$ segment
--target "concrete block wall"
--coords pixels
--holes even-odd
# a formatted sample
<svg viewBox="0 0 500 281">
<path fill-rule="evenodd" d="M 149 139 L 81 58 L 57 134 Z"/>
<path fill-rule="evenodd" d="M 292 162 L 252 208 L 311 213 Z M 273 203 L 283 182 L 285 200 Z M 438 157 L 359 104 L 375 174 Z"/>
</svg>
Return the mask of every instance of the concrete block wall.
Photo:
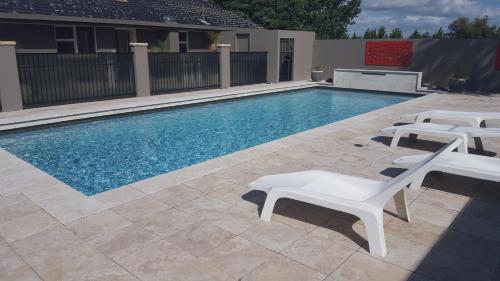
<svg viewBox="0 0 500 281">
<path fill-rule="evenodd" d="M 325 71 L 324 79 L 332 77 L 334 68 L 364 69 L 395 70 L 423 72 L 423 82 L 445 87 L 457 66 L 464 65 L 470 69 L 470 87 L 475 90 L 489 92 L 500 92 L 500 71 L 495 69 L 496 50 L 500 40 L 496 39 L 421 39 L 413 40 L 413 65 L 403 67 L 393 66 L 386 66 L 364 65 L 366 39 L 358 40 L 318 40 L 314 41 L 313 65 L 322 65 Z"/>
</svg>

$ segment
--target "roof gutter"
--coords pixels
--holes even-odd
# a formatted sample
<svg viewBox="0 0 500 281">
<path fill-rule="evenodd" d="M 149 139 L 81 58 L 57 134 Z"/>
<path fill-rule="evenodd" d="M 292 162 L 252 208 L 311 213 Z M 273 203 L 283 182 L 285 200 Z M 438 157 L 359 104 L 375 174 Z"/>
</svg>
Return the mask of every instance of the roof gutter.
<svg viewBox="0 0 500 281">
<path fill-rule="evenodd" d="M 156 22 L 150 21 L 128 20 L 98 18 L 96 18 L 65 16 L 44 15 L 38 14 L 7 13 L 0 13 L 0 19 L 23 20 L 57 22 L 79 22 L 84 23 L 107 24 L 119 25 L 134 26 L 164 27 L 172 28 L 185 29 L 217 30 L 223 31 L 246 30 L 259 29 L 257 28 L 250 28 L 230 27 L 207 25 L 182 24 L 170 22 Z"/>
</svg>

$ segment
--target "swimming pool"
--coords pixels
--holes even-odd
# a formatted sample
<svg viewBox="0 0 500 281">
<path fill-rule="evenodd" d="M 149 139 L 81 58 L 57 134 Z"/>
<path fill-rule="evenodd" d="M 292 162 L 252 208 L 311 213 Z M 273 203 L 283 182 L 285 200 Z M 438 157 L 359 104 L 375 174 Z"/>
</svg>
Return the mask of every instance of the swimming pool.
<svg viewBox="0 0 500 281">
<path fill-rule="evenodd" d="M 185 167 L 247 148 L 387 106 L 409 100 L 411 96 L 314 88 L 269 95 L 175 109 L 116 117 L 95 121 L 0 135 L 0 147 L 64 182 L 86 195 L 92 195 L 124 185 Z"/>
</svg>

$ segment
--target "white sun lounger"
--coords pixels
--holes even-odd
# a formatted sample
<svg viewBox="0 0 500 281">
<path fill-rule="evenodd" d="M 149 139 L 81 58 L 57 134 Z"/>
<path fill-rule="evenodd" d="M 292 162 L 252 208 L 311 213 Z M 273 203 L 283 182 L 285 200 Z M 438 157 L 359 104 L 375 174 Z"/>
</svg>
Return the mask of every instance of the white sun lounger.
<svg viewBox="0 0 500 281">
<path fill-rule="evenodd" d="M 467 146 L 469 137 L 474 139 L 477 150 L 482 151 L 483 147 L 481 139 L 483 137 L 500 137 L 500 128 L 486 128 L 464 127 L 452 125 L 425 123 L 415 123 L 406 125 L 390 127 L 381 130 L 381 132 L 392 134 L 393 138 L 390 147 L 397 147 L 400 139 L 403 135 L 409 134 L 411 141 L 415 141 L 418 135 L 425 135 L 439 137 L 447 137 L 452 139 L 459 138 L 463 138 L 463 145 L 459 147 L 459 151 L 462 152 L 467 153 Z"/>
<path fill-rule="evenodd" d="M 265 176 L 249 184 L 250 189 L 263 191 L 267 193 L 266 200 L 261 213 L 260 219 L 266 221 L 270 220 L 276 201 L 281 198 L 288 198 L 352 214 L 360 218 L 366 226 L 370 252 L 384 257 L 387 253 L 383 227 L 383 208 L 390 199 L 394 197 L 399 217 L 410 220 L 404 193 L 404 188 L 415 180 L 420 178 L 423 171 L 427 171 L 436 161 L 450 153 L 462 143 L 462 139 L 457 139 L 404 173 L 386 182 L 382 182 L 346 175 L 325 171 L 307 171 L 285 174 Z"/>
<path fill-rule="evenodd" d="M 500 112 L 467 112 L 459 111 L 437 110 L 432 110 L 423 112 L 405 115 L 406 118 L 413 118 L 415 121 L 415 123 L 420 123 L 429 122 L 434 119 L 465 122 L 469 124 L 473 127 L 486 127 L 486 120 L 500 120 Z"/>
<path fill-rule="evenodd" d="M 419 180 L 413 182 L 409 187 L 413 189 L 419 189 L 427 173 L 434 171 L 438 171 L 453 174 L 486 180 L 500 182 L 500 158 L 489 157 L 480 155 L 457 153 L 453 152 L 445 155 L 436 161 L 424 172 Z M 433 154 L 423 154 L 421 155 L 405 156 L 392 161 L 397 167 L 406 168 L 410 168 L 424 161 Z"/>
</svg>

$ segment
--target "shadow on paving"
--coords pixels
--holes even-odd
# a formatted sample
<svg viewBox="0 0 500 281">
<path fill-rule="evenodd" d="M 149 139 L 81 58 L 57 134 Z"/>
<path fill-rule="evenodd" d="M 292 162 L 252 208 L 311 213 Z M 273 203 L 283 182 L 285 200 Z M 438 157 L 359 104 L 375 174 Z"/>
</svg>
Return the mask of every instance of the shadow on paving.
<svg viewBox="0 0 500 281">
<path fill-rule="evenodd" d="M 462 208 L 447 230 L 433 246 L 431 250 L 416 268 L 415 272 L 433 280 L 455 280 L 474 281 L 489 280 L 493 281 L 500 280 L 500 183 L 479 180 L 437 172 L 427 176 L 432 179 L 431 184 L 426 186 L 431 190 L 437 190 L 470 198 L 466 205 Z"/>
<path fill-rule="evenodd" d="M 407 281 L 493 281 L 500 280 L 500 183 L 484 181 L 438 172 L 432 172 L 426 178 L 423 185 L 427 187 L 428 191 L 435 190 L 470 198 L 451 224 L 417 266 Z M 325 223 L 317 223 L 314 217 L 295 212 L 286 212 L 292 208 L 304 209 L 311 208 L 310 204 L 287 199 L 279 199 L 273 213 L 296 220 L 322 227 L 345 236 L 363 249 L 368 250 L 368 242 L 354 230 L 354 225 L 359 221 L 358 217 L 316 206 L 331 216 L 340 216 L 347 224 L 334 225 Z M 242 196 L 243 199 L 259 205 L 259 214 L 266 196 L 264 192 L 252 191 Z M 381 174 L 394 177 L 401 173 L 405 169 L 389 168 L 380 172 Z M 384 212 L 388 214 L 398 219 L 396 215 L 388 210 Z M 411 258 L 412 252 L 407 252 L 408 257 Z M 392 248 L 388 248 L 389 254 Z"/>
<path fill-rule="evenodd" d="M 434 152 L 438 150 L 444 146 L 449 143 L 444 142 L 432 141 L 423 139 L 419 139 L 416 141 L 412 141 L 407 137 L 402 137 L 398 143 L 398 147 L 409 148 L 419 150 L 421 151 Z M 389 147 L 392 141 L 392 137 L 382 136 L 373 137 L 372 140 L 383 144 Z M 469 153 L 482 155 L 489 156 L 494 156 L 497 154 L 492 151 L 479 151 L 474 148 L 469 147 Z"/>
</svg>

